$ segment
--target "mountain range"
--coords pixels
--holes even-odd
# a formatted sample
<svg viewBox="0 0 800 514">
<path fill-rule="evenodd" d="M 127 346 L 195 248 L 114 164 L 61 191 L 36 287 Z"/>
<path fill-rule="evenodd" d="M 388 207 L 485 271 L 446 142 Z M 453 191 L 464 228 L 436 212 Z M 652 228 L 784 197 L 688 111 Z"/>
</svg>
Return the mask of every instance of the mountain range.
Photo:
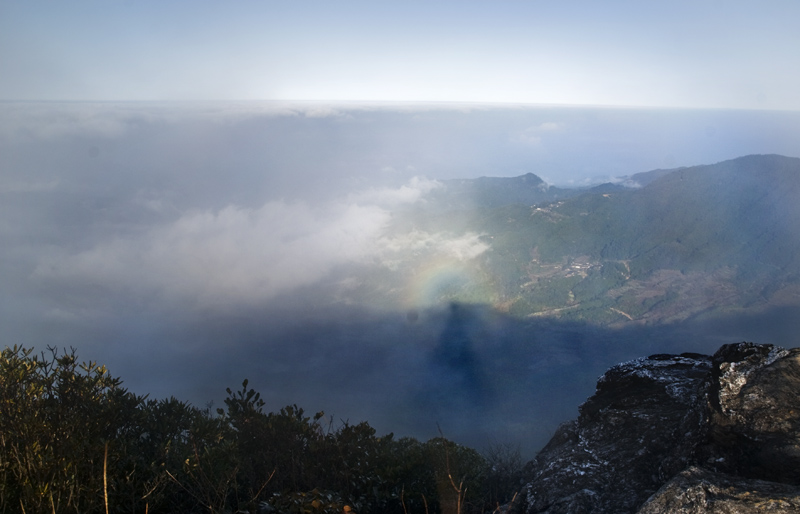
<svg viewBox="0 0 800 514">
<path fill-rule="evenodd" d="M 775 155 L 753 155 L 709 165 L 645 172 L 592 188 L 570 189 L 550 187 L 532 172 L 518 177 L 446 181 L 423 201 L 395 216 L 390 232 L 401 241 L 410 234 L 445 234 L 451 238 L 470 239 L 478 248 L 473 255 L 441 256 L 430 246 L 410 248 L 403 255 L 402 264 L 388 269 L 366 265 L 354 274 L 373 278 L 354 281 L 359 285 L 342 294 L 355 301 L 373 304 L 400 302 L 414 293 L 409 290 L 433 260 L 446 270 L 427 293 L 428 305 L 451 302 L 486 305 L 519 318 L 543 317 L 613 326 L 635 323 L 661 323 L 796 304 L 800 298 L 800 202 L 800 159 Z"/>
</svg>

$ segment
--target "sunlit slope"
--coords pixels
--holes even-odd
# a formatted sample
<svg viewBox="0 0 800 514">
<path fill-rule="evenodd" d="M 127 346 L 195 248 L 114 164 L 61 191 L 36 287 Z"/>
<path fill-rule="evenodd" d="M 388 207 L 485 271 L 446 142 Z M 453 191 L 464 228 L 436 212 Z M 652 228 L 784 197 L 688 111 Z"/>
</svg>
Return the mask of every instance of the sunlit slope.
<svg viewBox="0 0 800 514">
<path fill-rule="evenodd" d="M 374 263 L 349 268 L 347 278 L 336 283 L 337 299 L 404 309 L 422 308 L 454 302 L 485 304 L 519 317 L 543 316 L 605 324 L 676 321 L 702 314 L 800 303 L 800 163 L 800 159 L 768 155 L 744 157 L 712 165 L 653 172 L 646 185 L 637 189 L 608 185 L 582 191 L 549 190 L 533 175 L 504 179 L 485 179 L 447 183 L 412 211 L 396 215 L 387 235 L 399 249 L 390 262 Z"/>
</svg>

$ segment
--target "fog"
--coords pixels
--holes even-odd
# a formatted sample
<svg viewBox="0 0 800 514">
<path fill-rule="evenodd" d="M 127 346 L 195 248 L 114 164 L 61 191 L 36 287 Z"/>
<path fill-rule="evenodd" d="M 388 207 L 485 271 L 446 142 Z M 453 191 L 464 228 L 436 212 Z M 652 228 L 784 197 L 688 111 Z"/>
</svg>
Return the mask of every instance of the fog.
<svg viewBox="0 0 800 514">
<path fill-rule="evenodd" d="M 439 433 L 478 447 L 505 441 L 519 442 L 528 454 L 540 447 L 561 422 L 573 416 L 605 368 L 617 361 L 660 352 L 713 351 L 719 344 L 747 339 L 791 345 L 794 312 L 768 313 L 745 324 L 743 318 L 617 329 L 515 318 L 495 312 L 488 301 L 462 305 L 438 302 L 425 289 L 441 277 L 463 281 L 459 266 L 490 249 L 477 232 L 393 232 L 387 229 L 399 210 L 422 203 L 448 179 L 537 174 L 552 186 L 582 186 L 611 181 L 652 169 L 710 163 L 754 153 L 797 154 L 800 112 L 675 110 L 466 105 L 338 105 L 251 103 L 4 103 L 0 105 L 0 317 L 4 345 L 75 347 L 82 359 L 102 362 L 134 392 L 157 398 L 173 395 L 201 406 L 221 403 L 226 387 L 235 388 L 247 377 L 273 411 L 291 403 L 341 419 L 371 422 L 379 431 L 428 438 Z M 360 304 L 345 294 L 332 300 L 330 294 L 382 276 L 355 277 L 352 268 L 367 265 L 390 272 L 402 266 L 409 252 L 429 266 L 414 272 L 420 283 L 407 285 L 412 293 L 398 300 L 391 294 Z"/>
</svg>

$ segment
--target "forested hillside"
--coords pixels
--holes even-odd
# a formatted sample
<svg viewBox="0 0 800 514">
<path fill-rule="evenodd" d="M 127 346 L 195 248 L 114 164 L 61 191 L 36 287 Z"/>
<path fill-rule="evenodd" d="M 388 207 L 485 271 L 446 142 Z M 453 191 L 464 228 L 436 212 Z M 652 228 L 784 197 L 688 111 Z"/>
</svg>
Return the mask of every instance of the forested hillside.
<svg viewBox="0 0 800 514">
<path fill-rule="evenodd" d="M 800 159 L 771 155 L 744 157 L 712 165 L 658 171 L 638 177 L 647 184 L 642 187 L 609 186 L 547 194 L 546 185 L 534 175 L 505 179 L 481 179 L 444 185 L 429 201 L 393 221 L 396 235 L 419 231 L 470 236 L 484 249 L 472 259 L 451 256 L 450 268 L 459 268 L 432 292 L 431 302 L 452 301 L 489 304 L 500 311 L 520 317 L 539 316 L 617 326 L 632 322 L 672 322 L 706 314 L 756 310 L 795 303 L 800 289 L 800 203 Z M 382 284 L 384 300 L 409 294 L 405 288 L 434 257 L 422 250 L 409 251 L 398 269 L 365 271 L 382 280 L 367 280 L 359 292 L 373 298 L 382 294 L 369 284 Z M 637 185 L 634 178 L 623 183 Z"/>
</svg>

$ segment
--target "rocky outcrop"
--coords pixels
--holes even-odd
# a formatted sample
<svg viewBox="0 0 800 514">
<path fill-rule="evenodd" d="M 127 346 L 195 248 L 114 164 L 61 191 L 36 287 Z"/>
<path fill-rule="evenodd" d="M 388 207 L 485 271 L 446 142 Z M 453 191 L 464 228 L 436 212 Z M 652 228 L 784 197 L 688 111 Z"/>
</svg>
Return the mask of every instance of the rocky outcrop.
<svg viewBox="0 0 800 514">
<path fill-rule="evenodd" d="M 528 482 L 525 488 L 522 510 L 529 513 L 611 513 L 792 512 L 800 502 L 800 459 L 800 349 L 787 350 L 769 345 L 741 343 L 723 346 L 713 357 L 696 354 L 657 355 L 613 366 L 599 380 L 596 393 L 580 409 L 579 419 L 562 425 L 545 448 L 526 467 Z"/>
<path fill-rule="evenodd" d="M 708 471 L 694 466 L 677 475 L 666 484 L 639 510 L 637 514 L 662 514 L 666 513 L 699 514 L 713 513 L 726 514 L 752 514 L 768 512 L 800 512 L 800 487 L 775 482 L 744 478 Z"/>
</svg>

